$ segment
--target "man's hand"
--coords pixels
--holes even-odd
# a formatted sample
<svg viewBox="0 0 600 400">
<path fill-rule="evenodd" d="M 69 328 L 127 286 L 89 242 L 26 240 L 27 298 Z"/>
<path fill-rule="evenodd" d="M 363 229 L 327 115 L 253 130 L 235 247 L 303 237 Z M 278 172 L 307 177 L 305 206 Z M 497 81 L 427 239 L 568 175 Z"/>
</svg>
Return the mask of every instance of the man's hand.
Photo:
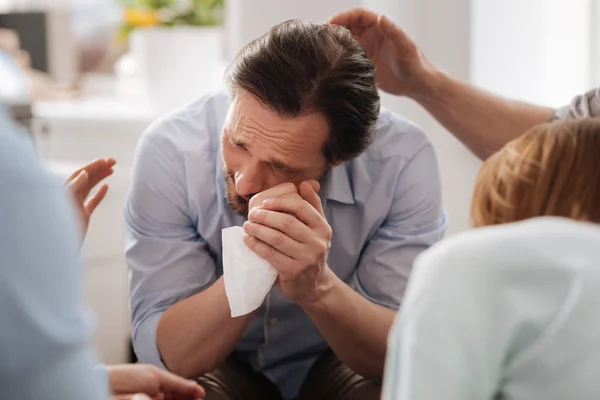
<svg viewBox="0 0 600 400">
<path fill-rule="evenodd" d="M 116 399 L 145 399 L 149 398 L 153 399 L 192 400 L 203 399 L 205 395 L 204 389 L 195 382 L 190 380 L 185 379 L 151 365 L 137 364 L 122 364 L 122 365 L 107 366 L 108 371 L 110 388 Z"/>
<path fill-rule="evenodd" d="M 262 197 L 250 205 L 249 221 L 244 224 L 246 245 L 254 252 L 275 267 L 279 273 L 278 283 L 281 293 L 292 301 L 300 305 L 317 301 L 331 286 L 330 278 L 331 271 L 327 265 L 327 257 L 331 242 L 332 230 L 326 220 L 318 194 L 319 184 L 315 181 L 301 183 L 296 193 L 289 189 L 286 194 L 281 194 L 283 184 L 257 195 Z"/>
<path fill-rule="evenodd" d="M 103 184 L 94 195 L 89 196 L 92 189 L 100 182 L 109 176 L 113 174 L 113 167 L 116 163 L 115 159 L 109 158 L 104 159 L 97 159 L 72 173 L 70 177 L 66 180 L 65 184 L 74 197 L 79 213 L 84 235 L 86 234 L 90 218 L 95 209 L 104 198 L 108 190 L 108 184 Z"/>
<path fill-rule="evenodd" d="M 376 68 L 375 75 L 380 88 L 389 93 L 396 95 L 417 96 L 420 91 L 427 86 L 431 77 L 431 72 L 435 71 L 435 67 L 426 59 L 419 48 L 407 34 L 386 17 L 361 8 L 356 8 L 336 15 L 326 22 L 343 26 L 349 29 L 354 36 L 365 50 L 369 58 Z"/>
</svg>

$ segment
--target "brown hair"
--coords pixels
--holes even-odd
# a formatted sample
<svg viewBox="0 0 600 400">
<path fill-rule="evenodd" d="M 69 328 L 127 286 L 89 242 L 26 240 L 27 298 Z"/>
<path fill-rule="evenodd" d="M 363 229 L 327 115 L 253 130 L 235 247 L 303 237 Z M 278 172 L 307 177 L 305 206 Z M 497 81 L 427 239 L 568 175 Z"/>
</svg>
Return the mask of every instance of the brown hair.
<svg viewBox="0 0 600 400">
<path fill-rule="evenodd" d="M 580 120 L 560 121 L 536 126 L 508 144 L 484 163 L 477 178 L 471 209 L 472 218 L 474 227 L 512 222 L 539 216 L 557 216 L 592 222 L 600 223 L 600 121 L 596 119 L 582 119 Z"/>
<path fill-rule="evenodd" d="M 363 152 L 374 138 L 376 123 L 379 115 L 380 101 L 374 74 L 374 68 L 363 49 L 347 29 L 340 26 L 310 23 L 292 20 L 277 25 L 242 49 L 228 69 L 226 80 L 235 96 L 235 90 L 240 88 L 250 93 L 266 107 L 284 117 L 291 118 L 314 112 L 323 112 L 329 123 L 330 135 L 324 149 L 324 154 L 329 163 L 349 160 Z"/>
</svg>

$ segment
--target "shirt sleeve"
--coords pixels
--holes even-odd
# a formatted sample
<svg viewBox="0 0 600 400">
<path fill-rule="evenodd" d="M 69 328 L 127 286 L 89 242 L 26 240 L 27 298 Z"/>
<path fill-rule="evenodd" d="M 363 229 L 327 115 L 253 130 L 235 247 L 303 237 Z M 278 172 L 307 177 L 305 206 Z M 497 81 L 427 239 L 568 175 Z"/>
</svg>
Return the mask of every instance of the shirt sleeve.
<svg viewBox="0 0 600 400">
<path fill-rule="evenodd" d="M 572 119 L 576 118 L 599 117 L 600 115 L 600 88 L 595 88 L 584 94 L 576 96 L 569 105 L 557 109 L 555 113 L 554 119 Z"/>
<path fill-rule="evenodd" d="M 442 205 L 440 181 L 436 157 L 432 147 L 428 142 L 409 161 L 400 174 L 396 184 L 392 206 L 388 216 L 369 241 L 361 256 L 357 270 L 354 275 L 351 286 L 370 301 L 396 310 L 401 303 L 414 259 L 423 251 L 442 238 L 446 224 L 446 220 Z"/>
<path fill-rule="evenodd" d="M 433 248 L 417 259 L 405 301 L 390 333 L 383 389 L 382 400 L 422 400 L 445 399 L 479 400 L 497 398 L 502 386 L 506 366 L 516 362 L 542 338 L 544 332 L 567 298 L 573 278 L 560 269 L 547 268 L 547 263 L 532 261 L 526 248 L 515 249 L 501 240 L 496 240 L 492 243 L 480 240 L 476 234 L 470 234 L 459 239 L 451 238 Z"/>
<path fill-rule="evenodd" d="M 31 153 L 17 143 L 17 139 L 6 142 L 8 132 L 1 131 L 0 136 L 0 161 L 2 196 L 0 208 L 0 313 L 3 322 L 0 331 L 0 379 L 2 383 L 2 399 L 105 399 L 109 390 L 95 374 L 96 357 L 90 345 L 92 322 L 83 301 L 82 290 L 82 269 L 79 264 L 79 226 L 62 187 L 49 179 Z"/>
<path fill-rule="evenodd" d="M 131 304 L 133 343 L 136 354 L 140 361 L 163 367 L 156 341 L 156 329 L 163 312 L 170 306 L 208 287 L 216 281 L 216 271 L 215 264 L 208 251 L 206 243 L 197 232 L 194 221 L 189 212 L 183 156 L 165 134 L 155 135 L 170 127 L 160 123 L 150 128 L 140 141 L 134 163 L 131 186 L 125 208 L 125 215 L 127 231 L 126 258 L 130 273 Z"/>
</svg>

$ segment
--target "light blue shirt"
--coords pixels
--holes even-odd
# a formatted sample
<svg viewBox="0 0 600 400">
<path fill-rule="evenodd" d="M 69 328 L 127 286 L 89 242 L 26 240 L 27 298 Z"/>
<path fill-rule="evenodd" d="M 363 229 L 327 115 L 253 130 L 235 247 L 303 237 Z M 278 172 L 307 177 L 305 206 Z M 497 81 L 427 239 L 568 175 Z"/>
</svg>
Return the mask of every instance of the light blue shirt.
<svg viewBox="0 0 600 400">
<path fill-rule="evenodd" d="M 414 271 L 401 310 L 390 335 L 382 400 L 563 400 L 568 399 L 595 400 L 600 398 L 598 379 L 600 371 L 600 225 L 583 223 L 559 218 L 538 218 L 523 222 L 473 230 L 443 241 L 420 256 L 415 263 Z"/>
<path fill-rule="evenodd" d="M 221 229 L 242 225 L 245 219 L 232 211 L 226 201 L 220 140 L 229 101 L 225 92 L 202 99 L 154 123 L 142 137 L 137 150 L 130 191 L 125 212 L 128 229 L 126 256 L 131 275 L 131 304 L 134 348 L 141 361 L 161 365 L 161 358 L 156 343 L 156 328 L 162 313 L 171 305 L 209 287 L 222 275 Z M 394 309 L 400 305 L 414 257 L 442 237 L 445 224 L 442 208 L 437 163 L 432 146 L 419 128 L 388 111 L 382 111 L 375 141 L 361 156 L 329 171 L 322 183 L 321 197 L 327 219 L 334 232 L 327 264 L 342 280 L 372 302 Z M 277 383 L 286 398 L 295 396 L 313 362 L 329 348 L 326 341 L 302 309 L 289 301 L 274 287 L 236 347 L 236 352 L 256 369 Z"/>
<path fill-rule="evenodd" d="M 82 269 L 79 263 L 79 227 L 63 188 L 45 174 L 33 151 L 31 142 L 22 131 L 11 122 L 4 110 L 0 109 L 0 319 L 0 395 L 2 399 L 29 400 L 108 399 L 107 382 L 100 380 L 94 370 L 96 359 L 90 346 L 91 320 L 83 304 L 82 289 Z"/>
</svg>

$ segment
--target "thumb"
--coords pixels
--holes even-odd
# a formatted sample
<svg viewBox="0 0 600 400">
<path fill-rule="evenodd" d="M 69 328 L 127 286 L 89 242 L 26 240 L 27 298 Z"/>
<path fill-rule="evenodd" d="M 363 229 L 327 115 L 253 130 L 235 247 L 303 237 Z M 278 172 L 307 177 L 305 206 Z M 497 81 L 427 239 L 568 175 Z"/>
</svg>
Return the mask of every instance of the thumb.
<svg viewBox="0 0 600 400">
<path fill-rule="evenodd" d="M 321 200 L 317 193 L 320 187 L 317 181 L 311 180 L 313 181 L 306 181 L 302 182 L 299 186 L 299 193 L 302 198 L 310 204 L 324 217 L 324 212 L 322 207 Z"/>
<path fill-rule="evenodd" d="M 320 189 L 320 185 L 318 181 L 314 180 L 310 180 L 308 181 L 315 192 L 316 193 L 318 193 Z"/>
<path fill-rule="evenodd" d="M 412 41 L 407 34 L 392 21 L 384 15 L 380 15 L 377 20 L 377 24 L 387 38 L 391 41 L 393 45 L 396 49 L 401 50 L 405 49 Z"/>
</svg>

